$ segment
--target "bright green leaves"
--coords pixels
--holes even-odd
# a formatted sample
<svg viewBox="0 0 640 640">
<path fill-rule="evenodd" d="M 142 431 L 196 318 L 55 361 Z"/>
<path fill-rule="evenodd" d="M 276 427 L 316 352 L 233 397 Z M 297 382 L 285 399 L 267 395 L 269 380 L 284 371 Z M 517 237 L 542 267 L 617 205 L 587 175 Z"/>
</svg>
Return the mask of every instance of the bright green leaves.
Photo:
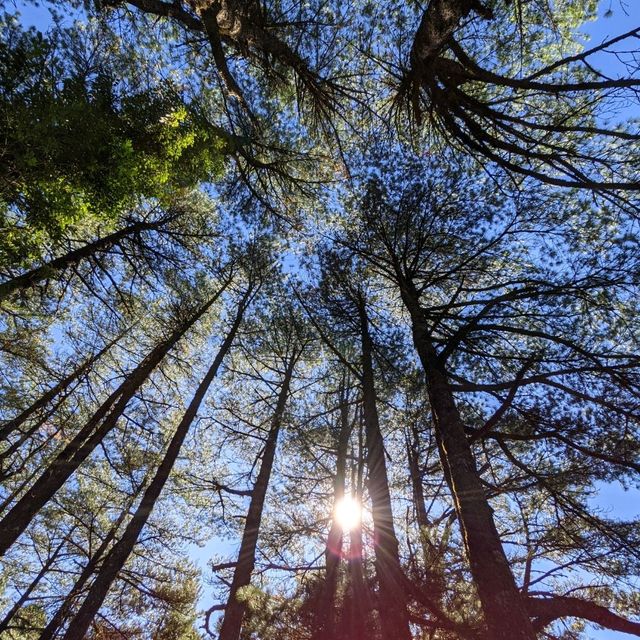
<svg viewBox="0 0 640 640">
<path fill-rule="evenodd" d="M 171 90 L 137 89 L 131 92 L 113 80 L 108 69 L 90 67 L 65 69 L 57 61 L 58 50 L 65 46 L 64 39 L 48 40 L 35 31 L 21 32 L 12 25 L 4 25 L 0 48 L 0 110 L 4 131 L 0 152 L 3 158 L 0 174 L 0 225 L 3 231 L 0 241 L 0 263 L 18 264 L 37 258 L 44 243 L 56 244 L 69 226 L 92 221 L 111 223 L 146 197 L 166 205 L 183 191 L 220 175 L 228 145 L 221 133 L 199 119 Z"/>
</svg>

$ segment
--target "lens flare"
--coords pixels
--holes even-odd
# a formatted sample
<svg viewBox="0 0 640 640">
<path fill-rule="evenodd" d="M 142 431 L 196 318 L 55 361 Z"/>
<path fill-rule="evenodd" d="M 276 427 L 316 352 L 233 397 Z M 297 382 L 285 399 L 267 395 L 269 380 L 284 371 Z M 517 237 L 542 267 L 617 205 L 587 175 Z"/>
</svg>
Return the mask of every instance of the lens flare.
<svg viewBox="0 0 640 640">
<path fill-rule="evenodd" d="M 334 511 L 334 516 L 335 520 L 342 530 L 348 532 L 360 525 L 361 518 L 361 506 L 358 500 L 348 495 L 346 495 L 335 504 Z"/>
</svg>

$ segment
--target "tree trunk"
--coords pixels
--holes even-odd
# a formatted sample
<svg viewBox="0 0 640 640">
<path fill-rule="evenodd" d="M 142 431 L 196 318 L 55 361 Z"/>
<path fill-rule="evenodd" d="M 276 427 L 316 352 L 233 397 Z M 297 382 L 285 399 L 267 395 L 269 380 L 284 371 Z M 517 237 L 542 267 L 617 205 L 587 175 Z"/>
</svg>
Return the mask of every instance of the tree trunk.
<svg viewBox="0 0 640 640">
<path fill-rule="evenodd" d="M 343 530 L 333 517 L 327 540 L 325 552 L 325 561 L 326 565 L 325 576 L 315 616 L 314 640 L 332 640 L 335 636 L 336 614 L 336 593 L 338 581 L 340 563 L 342 558 Z M 345 496 L 346 465 L 349 440 L 352 428 L 349 421 L 348 388 L 346 384 L 346 373 L 340 386 L 339 395 L 340 406 L 339 410 L 340 428 L 338 437 L 336 461 L 336 470 L 333 486 L 333 501 L 334 507 Z"/>
<path fill-rule="evenodd" d="M 363 408 L 369 482 L 368 486 L 372 505 L 372 515 L 374 526 L 375 567 L 379 586 L 379 598 L 378 607 L 384 640 L 410 640 L 411 636 L 409 628 L 405 582 L 399 558 L 399 547 L 394 527 L 383 439 L 380 429 L 375 388 L 372 352 L 373 347 L 369 331 L 369 324 L 364 301 L 361 297 L 358 302 L 358 308 L 361 332 Z"/>
<path fill-rule="evenodd" d="M 145 492 L 133 516 L 120 539 L 108 553 L 86 598 L 79 610 L 72 620 L 62 640 L 82 640 L 103 602 L 112 584 L 134 548 L 139 536 L 149 517 L 171 472 L 191 425 L 212 382 L 237 333 L 252 292 L 249 289 L 239 304 L 235 319 L 211 366 L 198 387 L 169 444 L 163 459 L 158 468 L 154 477 Z"/>
<path fill-rule="evenodd" d="M 418 449 L 419 445 L 419 434 L 415 425 L 411 425 L 410 430 L 410 436 L 408 433 L 406 442 L 407 450 L 408 464 L 412 489 L 414 506 L 416 511 L 416 517 L 418 525 L 421 529 L 429 529 L 430 523 L 425 505 L 425 501 L 422 474 L 419 467 Z"/>
<path fill-rule="evenodd" d="M 109 546 L 115 538 L 120 527 L 127 518 L 130 509 L 144 487 L 144 483 L 142 483 L 135 493 L 132 495 L 126 507 L 124 508 L 82 570 L 69 593 L 61 605 L 40 635 L 38 640 L 53 640 L 58 631 L 69 615 L 75 599 L 82 591 L 85 585 L 94 572 Z"/>
<path fill-rule="evenodd" d="M 422 475 L 419 462 L 419 432 L 415 424 L 412 424 L 406 440 L 408 464 L 412 489 L 413 501 L 415 509 L 426 577 L 426 586 L 429 598 L 440 607 L 444 595 L 445 583 L 438 550 L 429 537 L 429 533 L 432 528 L 432 524 L 429 519 L 425 503 Z"/>
<path fill-rule="evenodd" d="M 445 370 L 430 339 L 427 323 L 420 308 L 418 292 L 412 282 L 402 279 L 401 284 L 401 295 L 411 317 L 414 344 L 425 372 L 428 393 L 434 419 L 434 427 L 442 465 L 453 496 L 457 513 L 472 574 L 477 587 L 491 640 L 535 640 L 536 637 L 523 600 L 514 580 L 493 519 L 492 510 L 487 499 Z"/>
<path fill-rule="evenodd" d="M 0 633 L 6 631 L 12 619 L 24 605 L 28 601 L 29 597 L 33 591 L 52 566 L 67 542 L 64 538 L 50 556 L 24 592 L 0 622 Z"/>
<path fill-rule="evenodd" d="M 372 609 L 369 589 L 365 583 L 363 565 L 363 555 L 362 528 L 360 524 L 349 532 L 349 557 L 348 570 L 350 597 L 348 603 L 348 609 L 345 613 L 347 622 L 346 626 L 348 630 L 346 637 L 350 640 L 368 640 L 372 635 L 368 633 L 367 622 Z M 360 425 L 358 463 L 352 474 L 352 484 L 356 487 L 356 498 L 362 501 L 363 487 L 363 474 L 364 462 L 363 458 L 362 425 Z"/>
<path fill-rule="evenodd" d="M 170 218 L 166 217 L 161 220 L 153 222 L 139 221 L 69 252 L 42 265 L 0 284 L 0 301 L 8 297 L 17 291 L 27 289 L 69 267 L 75 265 L 99 252 L 110 248 L 125 237 L 149 230 L 158 228 L 177 216 L 175 215 Z"/>
<path fill-rule="evenodd" d="M 102 440 L 114 427 L 131 399 L 171 348 L 179 341 L 184 334 L 212 305 L 229 283 L 225 283 L 221 290 L 184 323 L 176 329 L 145 358 L 132 373 L 103 403 L 97 411 L 78 433 L 62 450 L 26 493 L 10 510 L 0 523 L 0 556 L 5 554 L 7 550 L 24 531 L 38 511 L 50 500 Z"/>
<path fill-rule="evenodd" d="M 238 591 L 249 584 L 255 565 L 255 554 L 261 522 L 263 508 L 274 460 L 278 437 L 287 400 L 289 395 L 290 385 L 294 367 L 300 352 L 294 352 L 288 363 L 281 386 L 275 411 L 271 423 L 257 479 L 253 490 L 245 524 L 241 543 L 219 637 L 222 640 L 238 640 L 240 633 L 246 605 L 237 598 Z"/>
<path fill-rule="evenodd" d="M 413 71 L 423 76 L 426 83 L 433 82 L 433 77 L 429 74 L 430 64 L 442 51 L 448 43 L 462 20 L 473 10 L 479 13 L 486 18 L 490 17 L 490 12 L 481 4 L 480 0 L 432 0 L 427 6 L 415 35 L 410 57 Z"/>
</svg>

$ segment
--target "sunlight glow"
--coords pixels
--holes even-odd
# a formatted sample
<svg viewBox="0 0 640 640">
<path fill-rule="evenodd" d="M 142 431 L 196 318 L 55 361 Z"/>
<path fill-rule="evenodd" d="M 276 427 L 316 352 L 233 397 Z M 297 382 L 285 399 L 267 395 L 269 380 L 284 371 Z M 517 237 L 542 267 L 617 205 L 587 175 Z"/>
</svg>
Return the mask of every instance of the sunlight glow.
<svg viewBox="0 0 640 640">
<path fill-rule="evenodd" d="M 355 528 L 360 524 L 361 518 L 362 508 L 358 500 L 348 495 L 346 495 L 336 503 L 334 510 L 334 516 L 335 520 L 342 530 L 346 532 L 350 531 Z"/>
</svg>

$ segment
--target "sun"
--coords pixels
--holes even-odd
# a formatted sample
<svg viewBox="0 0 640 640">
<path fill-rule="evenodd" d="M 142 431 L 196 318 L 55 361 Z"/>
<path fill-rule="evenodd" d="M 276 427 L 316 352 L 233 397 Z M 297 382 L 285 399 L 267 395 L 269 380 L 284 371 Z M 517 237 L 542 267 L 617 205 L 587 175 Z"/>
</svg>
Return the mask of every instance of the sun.
<svg viewBox="0 0 640 640">
<path fill-rule="evenodd" d="M 346 532 L 353 530 L 360 524 L 362 508 L 358 500 L 349 495 L 345 495 L 344 497 L 338 500 L 334 508 L 334 516 L 335 520 L 342 530 Z"/>
</svg>

